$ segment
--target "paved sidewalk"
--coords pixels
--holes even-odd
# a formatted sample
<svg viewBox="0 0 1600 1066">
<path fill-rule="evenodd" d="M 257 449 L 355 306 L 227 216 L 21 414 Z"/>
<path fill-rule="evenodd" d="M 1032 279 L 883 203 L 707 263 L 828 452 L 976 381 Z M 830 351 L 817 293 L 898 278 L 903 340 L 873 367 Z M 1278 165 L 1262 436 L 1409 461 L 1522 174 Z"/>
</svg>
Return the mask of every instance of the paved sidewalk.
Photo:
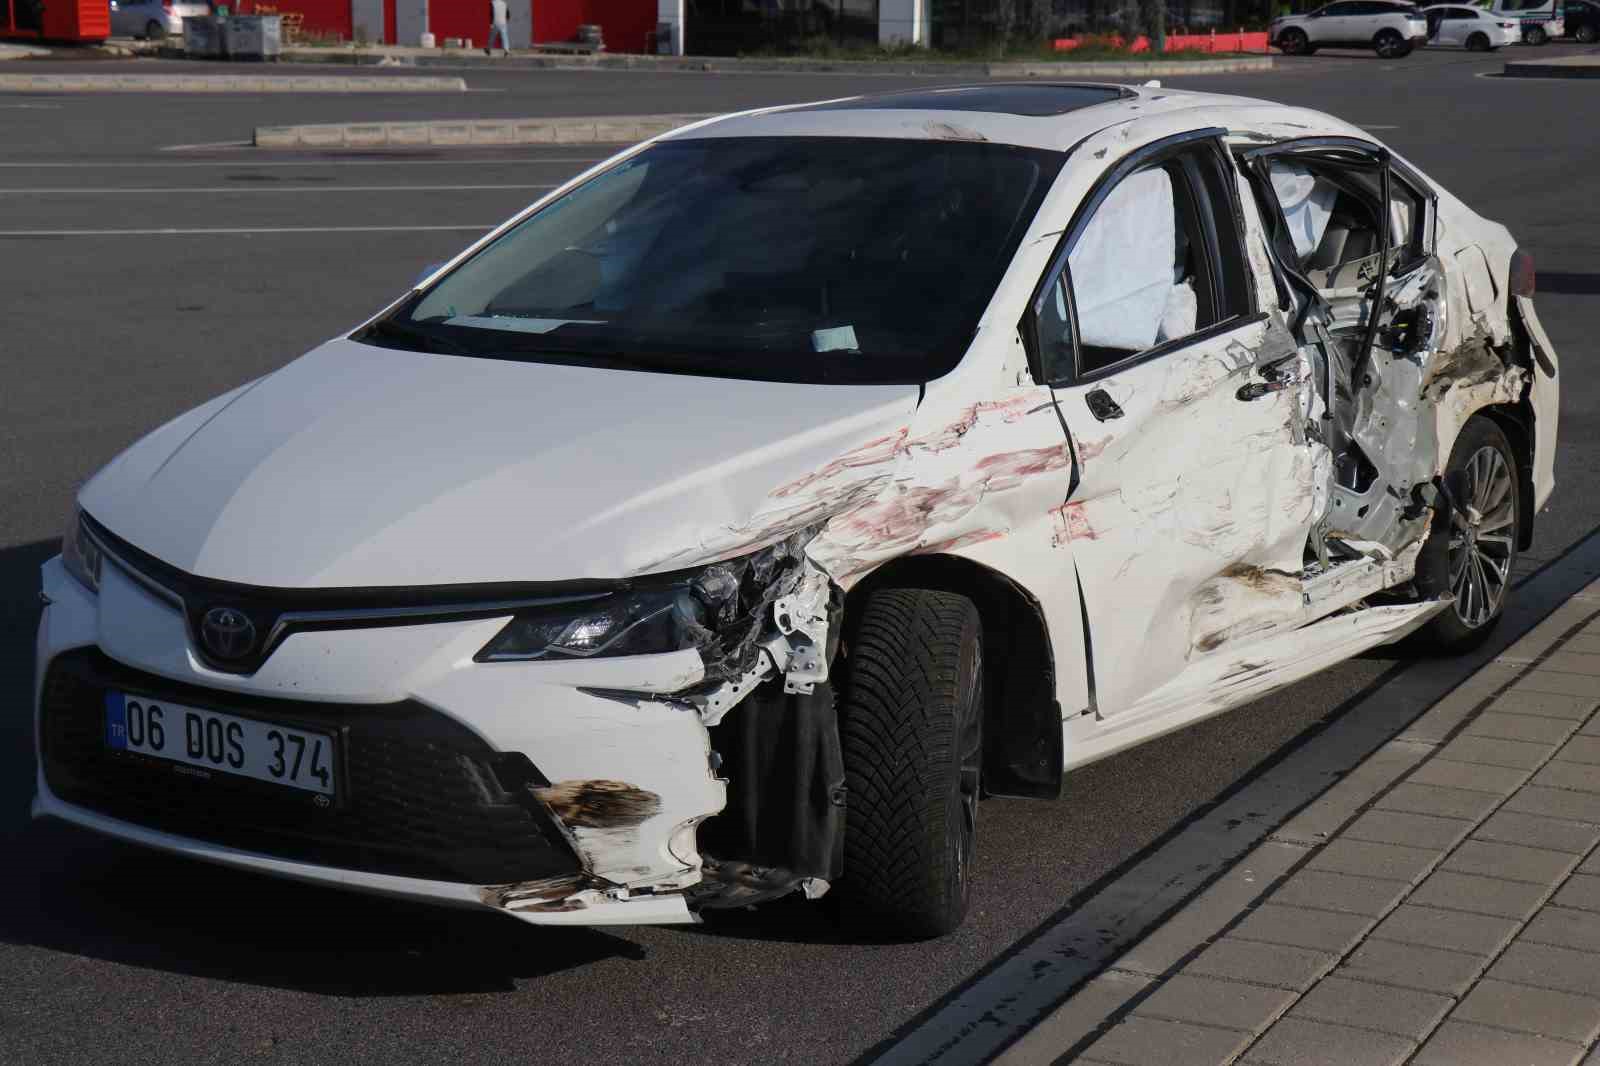
<svg viewBox="0 0 1600 1066">
<path fill-rule="evenodd" d="M 1319 1066 L 1600 1066 L 1600 713 L 1600 582 L 1595 582 L 1271 835 L 1268 840 L 1089 983 L 996 1061 L 1006 1066 L 1058 1062 L 1153 1066 Z"/>
</svg>

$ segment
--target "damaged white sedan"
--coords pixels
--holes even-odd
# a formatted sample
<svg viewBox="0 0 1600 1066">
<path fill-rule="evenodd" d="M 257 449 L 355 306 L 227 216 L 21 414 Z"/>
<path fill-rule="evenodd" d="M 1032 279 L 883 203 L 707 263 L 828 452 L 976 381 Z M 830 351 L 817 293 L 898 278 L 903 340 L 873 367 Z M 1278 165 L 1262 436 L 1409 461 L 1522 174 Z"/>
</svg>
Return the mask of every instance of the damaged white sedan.
<svg viewBox="0 0 1600 1066">
<path fill-rule="evenodd" d="M 1253 699 L 1366 649 L 1423 629 L 1446 647 L 1478 641 L 1505 608 L 1513 565 L 1553 487 L 1557 358 L 1533 310 L 1533 266 L 1509 236 L 1360 129 L 1311 110 L 1154 88 L 1028 83 L 910 92 L 756 111 L 704 122 L 633 148 L 580 176 L 478 242 L 360 329 L 156 429 L 83 488 L 59 558 L 47 562 L 37 654 L 39 773 L 34 811 L 132 841 L 261 873 L 568 924 L 674 922 L 795 892 L 833 895 L 842 916 L 880 933 L 935 936 L 960 924 L 971 895 L 979 796 L 1057 797 L 1070 769 Z"/>
</svg>

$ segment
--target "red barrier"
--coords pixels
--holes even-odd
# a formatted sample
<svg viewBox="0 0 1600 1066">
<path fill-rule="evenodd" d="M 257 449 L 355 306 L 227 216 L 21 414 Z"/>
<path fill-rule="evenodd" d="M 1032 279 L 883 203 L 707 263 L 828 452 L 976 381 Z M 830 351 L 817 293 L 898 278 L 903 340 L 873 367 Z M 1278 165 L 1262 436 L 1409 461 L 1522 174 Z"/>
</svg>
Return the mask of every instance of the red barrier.
<svg viewBox="0 0 1600 1066">
<path fill-rule="evenodd" d="M 108 0 L 51 0 L 50 4 L 35 0 L 0 0 L 0 39 L 88 42 L 104 41 L 110 34 Z"/>
<path fill-rule="evenodd" d="M 1268 34 L 1264 32 L 1246 32 L 1241 29 L 1234 32 L 1182 35 L 1167 35 L 1164 52 L 1198 51 L 1203 52 L 1268 52 Z M 1122 38 L 1118 34 L 1088 39 L 1105 44 L 1114 49 L 1137 53 L 1149 51 L 1151 44 L 1146 36 L 1136 38 L 1131 47 L 1126 47 Z M 1083 38 L 1054 39 L 1053 46 L 1055 51 L 1071 51 L 1085 43 Z"/>
</svg>

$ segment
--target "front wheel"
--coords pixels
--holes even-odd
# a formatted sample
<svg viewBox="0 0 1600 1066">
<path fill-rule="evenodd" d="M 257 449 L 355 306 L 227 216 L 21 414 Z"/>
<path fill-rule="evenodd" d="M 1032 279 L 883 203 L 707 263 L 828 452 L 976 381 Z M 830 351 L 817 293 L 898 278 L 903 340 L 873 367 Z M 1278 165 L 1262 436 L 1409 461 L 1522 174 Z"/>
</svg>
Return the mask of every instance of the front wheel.
<svg viewBox="0 0 1600 1066">
<path fill-rule="evenodd" d="M 1600 39 L 1600 28 L 1586 22 L 1575 31 L 1575 37 L 1581 44 L 1593 44 Z"/>
<path fill-rule="evenodd" d="M 1286 55 L 1300 55 L 1309 54 L 1310 50 L 1308 37 L 1301 29 L 1290 28 L 1283 31 L 1278 40 L 1278 48 Z"/>
<path fill-rule="evenodd" d="M 1518 516 L 1520 489 L 1517 460 L 1504 433 L 1494 422 L 1481 416 L 1470 419 L 1454 445 L 1443 479 L 1454 507 L 1434 517 L 1434 527 L 1419 556 L 1416 583 L 1426 596 L 1453 595 L 1453 605 L 1434 619 L 1426 632 L 1434 644 L 1449 651 L 1467 650 L 1483 642 L 1501 617 L 1510 591 L 1511 573 L 1518 555 Z"/>
<path fill-rule="evenodd" d="M 1385 58 L 1396 58 L 1404 56 L 1409 50 L 1404 39 L 1396 30 L 1386 29 L 1379 32 L 1373 40 L 1373 47 L 1379 56 Z"/>
<path fill-rule="evenodd" d="M 1547 32 L 1541 26 L 1533 26 L 1524 33 L 1524 40 L 1527 44 L 1538 46 L 1546 44 L 1549 40 Z"/>
<path fill-rule="evenodd" d="M 851 926 L 874 936 L 916 939 L 945 935 L 960 926 L 969 908 L 975 852 L 977 803 L 981 781 L 981 733 L 984 700 L 981 618 L 972 601 L 952 593 L 914 589 L 885 589 L 871 593 L 846 640 L 848 654 L 839 712 L 847 791 L 843 875 L 838 886 L 840 916 Z"/>
</svg>

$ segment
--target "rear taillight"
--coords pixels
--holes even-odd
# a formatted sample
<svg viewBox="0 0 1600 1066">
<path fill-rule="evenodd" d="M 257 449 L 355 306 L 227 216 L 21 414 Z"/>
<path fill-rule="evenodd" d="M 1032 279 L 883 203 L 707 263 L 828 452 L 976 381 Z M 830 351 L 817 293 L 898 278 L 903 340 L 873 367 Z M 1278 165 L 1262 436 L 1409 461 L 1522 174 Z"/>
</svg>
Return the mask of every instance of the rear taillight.
<svg viewBox="0 0 1600 1066">
<path fill-rule="evenodd" d="M 1527 297 L 1535 296 L 1536 279 L 1535 263 L 1530 255 L 1518 249 L 1514 251 L 1510 259 L 1508 280 L 1510 291 L 1513 295 Z"/>
</svg>

